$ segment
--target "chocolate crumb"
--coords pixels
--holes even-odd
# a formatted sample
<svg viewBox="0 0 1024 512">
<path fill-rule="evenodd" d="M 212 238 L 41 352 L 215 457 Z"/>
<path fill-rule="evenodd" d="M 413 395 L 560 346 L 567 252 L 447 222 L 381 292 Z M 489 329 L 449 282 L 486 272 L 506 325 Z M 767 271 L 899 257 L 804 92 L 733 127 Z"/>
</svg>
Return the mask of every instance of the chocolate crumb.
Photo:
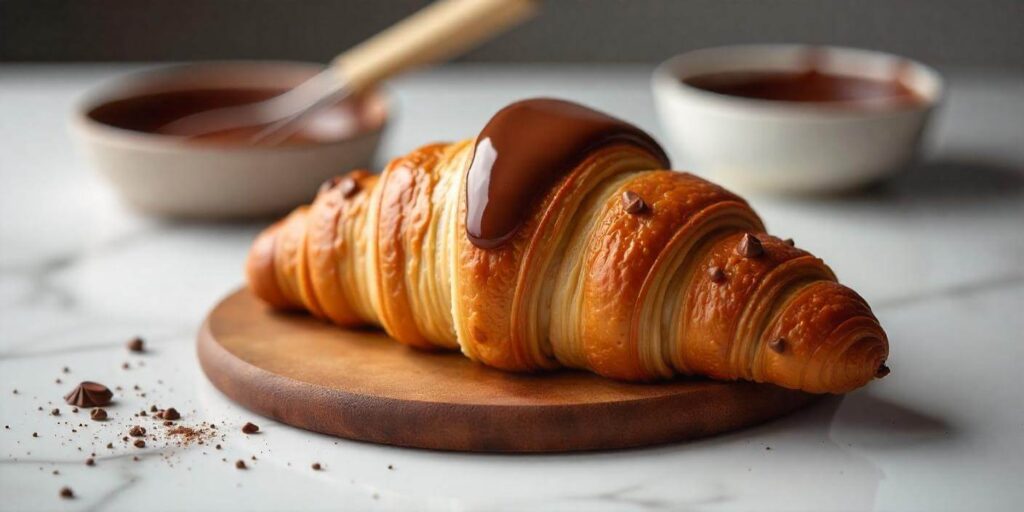
<svg viewBox="0 0 1024 512">
<path fill-rule="evenodd" d="M 113 449 L 114 447 L 112 443 L 108 443 L 106 446 L 107 449 Z"/>
<path fill-rule="evenodd" d="M 710 280 L 715 283 L 723 283 L 726 279 L 726 275 L 724 271 L 720 267 L 716 266 L 709 267 L 708 273 Z"/>
<path fill-rule="evenodd" d="M 73 413 L 78 413 L 79 411 L 80 410 L 76 407 L 73 407 L 72 410 Z"/>
<path fill-rule="evenodd" d="M 145 410 L 143 410 L 139 412 L 138 415 L 139 416 L 143 417 L 148 416 L 148 415 Z"/>
<path fill-rule="evenodd" d="M 158 412 L 159 410 L 156 405 L 151 405 L 150 410 L 150 412 Z"/>
<path fill-rule="evenodd" d="M 102 408 L 94 408 L 90 413 L 90 418 L 95 421 L 101 421 L 106 420 L 108 416 L 106 410 Z"/>
<path fill-rule="evenodd" d="M 138 461 L 140 460 L 138 456 L 134 456 L 133 455 L 132 460 L 137 462 Z"/>
<path fill-rule="evenodd" d="M 136 447 L 139 448 L 143 448 L 147 445 L 143 439 L 138 439 L 132 444 Z"/>
<path fill-rule="evenodd" d="M 885 377 L 890 374 L 891 370 L 887 365 L 883 363 L 876 371 L 875 377 L 880 379 Z"/>
<path fill-rule="evenodd" d="M 129 435 L 133 437 L 143 437 L 146 433 L 146 429 L 139 425 L 134 425 L 129 431 Z"/>
<path fill-rule="evenodd" d="M 62 487 L 59 492 L 59 496 L 64 499 L 72 499 L 75 497 L 74 493 L 71 488 L 67 487 Z"/>
<path fill-rule="evenodd" d="M 791 246 L 795 246 L 795 243 L 794 239 L 790 238 L 788 238 L 783 241 L 783 242 L 788 245 Z"/>
<path fill-rule="evenodd" d="M 387 468 L 389 470 L 393 470 L 394 468 L 394 466 L 390 464 L 389 464 Z"/>
<path fill-rule="evenodd" d="M 343 198 L 349 198 L 356 194 L 360 189 L 359 183 L 354 179 L 350 177 L 346 177 L 338 183 L 339 190 Z"/>
<path fill-rule="evenodd" d="M 181 418 L 180 414 L 174 407 L 170 407 L 163 411 L 161 417 L 167 420 L 177 420 Z"/>
<path fill-rule="evenodd" d="M 66 374 L 69 373 L 70 373 L 70 371 L 69 367 L 65 366 L 62 368 L 62 372 Z"/>
<path fill-rule="evenodd" d="M 164 421 L 163 424 L 165 426 L 170 426 L 174 425 L 174 422 L 172 421 L 166 420 L 168 421 Z"/>
<path fill-rule="evenodd" d="M 81 407 L 97 407 L 109 404 L 113 395 L 109 388 L 99 383 L 87 381 L 83 381 L 73 390 L 64 397 L 65 401 L 70 405 Z"/>
<path fill-rule="evenodd" d="M 312 464 L 311 468 L 316 471 L 320 471 L 322 468 L 321 464 L 317 462 Z"/>
<path fill-rule="evenodd" d="M 784 338 L 780 337 L 769 341 L 768 346 L 770 349 L 777 353 L 783 353 L 786 348 L 786 342 Z"/>
<path fill-rule="evenodd" d="M 55 381 L 56 384 L 62 384 L 62 380 L 60 378 L 56 378 Z"/>
<path fill-rule="evenodd" d="M 628 190 L 622 193 L 621 198 L 625 211 L 630 214 L 638 214 L 644 212 L 647 208 L 646 202 L 635 192 Z"/>
<path fill-rule="evenodd" d="M 135 337 L 127 342 L 127 347 L 129 351 L 134 352 L 143 352 L 145 349 L 144 344 L 144 340 L 140 337 Z"/>
<path fill-rule="evenodd" d="M 764 254 L 762 242 L 750 233 L 745 233 L 736 248 L 736 252 L 740 255 L 749 258 L 755 258 Z"/>
<path fill-rule="evenodd" d="M 235 467 L 238 469 L 243 469 L 241 470 L 247 469 L 246 462 L 240 459 L 235 462 Z"/>
<path fill-rule="evenodd" d="M 37 432 L 33 432 L 32 435 L 33 438 L 37 438 L 39 437 Z"/>
<path fill-rule="evenodd" d="M 130 364 L 127 362 L 123 362 L 121 366 L 122 368 L 122 369 L 126 370 L 130 369 Z"/>
<path fill-rule="evenodd" d="M 251 422 L 248 422 L 242 427 L 241 431 L 246 434 L 253 434 L 259 431 L 259 427 Z"/>
<path fill-rule="evenodd" d="M 53 470 L 52 473 L 54 475 L 58 475 L 60 474 L 59 470 Z"/>
<path fill-rule="evenodd" d="M 58 416 L 60 415 L 60 411 L 59 408 L 55 408 L 50 411 L 50 414 L 54 416 Z"/>
<path fill-rule="evenodd" d="M 95 461 L 94 459 L 90 457 L 85 460 L 85 464 L 88 466 L 93 466 L 95 465 Z"/>
<path fill-rule="evenodd" d="M 218 450 L 222 449 L 222 448 L 221 444 L 216 444 L 215 448 Z"/>
</svg>

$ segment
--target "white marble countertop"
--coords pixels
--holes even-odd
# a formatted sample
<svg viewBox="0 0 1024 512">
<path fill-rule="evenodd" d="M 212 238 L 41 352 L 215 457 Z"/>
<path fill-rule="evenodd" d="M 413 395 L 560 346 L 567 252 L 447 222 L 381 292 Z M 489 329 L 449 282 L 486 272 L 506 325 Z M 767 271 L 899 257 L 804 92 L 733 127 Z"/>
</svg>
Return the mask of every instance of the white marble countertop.
<svg viewBox="0 0 1024 512">
<path fill-rule="evenodd" d="M 257 417 L 224 399 L 203 377 L 194 357 L 194 336 L 208 307 L 241 283 L 241 263 L 258 224 L 205 224 L 152 220 L 127 212 L 74 152 L 64 125 L 71 103 L 88 87 L 131 68 L 86 66 L 0 66 L 0 425 L 0 510 L 405 510 L 747 510 L 972 510 L 1017 508 L 1024 500 L 1024 403 L 1017 378 L 1024 360 L 1024 75 L 950 69 L 950 95 L 930 135 L 933 142 L 924 163 L 867 195 L 817 200 L 750 199 L 775 233 L 789 236 L 830 263 L 842 280 L 866 296 L 890 335 L 892 376 L 842 398 L 831 398 L 794 415 L 762 426 L 695 442 L 628 451 L 546 456 L 497 456 L 442 453 L 362 444 L 305 432 Z M 472 136 L 493 111 L 514 98 L 540 94 L 570 97 L 625 117 L 658 134 L 644 67 L 563 68 L 513 67 L 459 67 L 406 78 L 393 85 L 399 109 L 381 156 L 392 156 L 427 141 Z M 203 444 L 180 445 L 160 436 L 142 450 L 120 440 L 128 424 L 151 421 L 130 416 L 150 403 L 182 410 L 182 424 L 216 423 L 221 434 Z M 81 379 L 122 387 L 107 423 L 90 422 L 84 412 L 72 413 L 60 398 Z M 124 350 L 125 340 L 141 334 L 152 349 L 140 356 Z M 262 427 L 261 435 L 243 436 L 238 427 L 250 419 Z M 73 501 L 57 497 L 63 485 L 75 490 Z M 235 459 L 247 459 L 249 470 L 234 469 Z M 95 467 L 83 462 L 94 451 Z"/>
</svg>

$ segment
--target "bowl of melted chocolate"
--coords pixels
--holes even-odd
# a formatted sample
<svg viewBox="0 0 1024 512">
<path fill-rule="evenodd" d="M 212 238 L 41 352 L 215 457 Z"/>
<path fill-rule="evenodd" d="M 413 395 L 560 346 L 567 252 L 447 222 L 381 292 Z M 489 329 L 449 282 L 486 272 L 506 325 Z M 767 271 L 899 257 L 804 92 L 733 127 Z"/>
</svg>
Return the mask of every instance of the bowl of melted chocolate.
<svg viewBox="0 0 1024 512">
<path fill-rule="evenodd" d="M 266 100 L 292 88 L 322 69 L 319 65 L 293 62 L 214 62 L 166 67 L 129 75 L 88 94 L 72 115 L 71 130 L 95 169 L 110 182 L 127 205 L 142 212 L 163 216 L 211 219 L 272 216 L 309 200 L 323 181 L 350 169 L 370 166 L 388 117 L 388 100 L 376 90 L 322 109 L 303 121 L 299 129 L 285 139 L 271 144 L 252 144 L 252 132 L 256 127 L 189 137 L 170 135 L 163 129 L 175 120 L 202 112 Z"/>
<path fill-rule="evenodd" d="M 941 98 L 943 86 L 939 74 L 923 64 L 891 54 L 847 48 L 794 45 L 744 45 L 697 50 L 677 56 L 663 63 L 655 72 L 652 83 L 660 120 L 681 163 L 739 190 L 790 193 L 836 192 L 863 187 L 907 166 L 917 155 L 930 114 Z"/>
</svg>

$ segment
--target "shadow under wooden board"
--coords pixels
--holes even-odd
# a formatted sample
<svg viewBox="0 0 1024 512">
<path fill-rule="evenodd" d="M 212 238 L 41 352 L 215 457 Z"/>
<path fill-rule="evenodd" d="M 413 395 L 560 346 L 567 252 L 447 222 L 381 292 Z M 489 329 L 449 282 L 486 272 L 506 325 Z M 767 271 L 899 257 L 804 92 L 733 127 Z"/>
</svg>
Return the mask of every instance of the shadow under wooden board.
<svg viewBox="0 0 1024 512">
<path fill-rule="evenodd" d="M 418 448 L 482 452 L 559 452 L 636 447 L 697 438 L 753 425 L 792 411 L 812 401 L 816 396 L 768 385 L 683 379 L 659 384 L 633 384 L 618 382 L 582 372 L 566 371 L 532 374 L 512 374 L 484 367 L 454 353 L 427 353 L 405 347 L 376 330 L 344 330 L 303 315 L 274 313 L 244 289 L 227 296 L 209 315 L 198 336 L 198 356 L 203 369 L 213 384 L 228 397 L 255 412 L 296 427 L 356 440 Z"/>
</svg>

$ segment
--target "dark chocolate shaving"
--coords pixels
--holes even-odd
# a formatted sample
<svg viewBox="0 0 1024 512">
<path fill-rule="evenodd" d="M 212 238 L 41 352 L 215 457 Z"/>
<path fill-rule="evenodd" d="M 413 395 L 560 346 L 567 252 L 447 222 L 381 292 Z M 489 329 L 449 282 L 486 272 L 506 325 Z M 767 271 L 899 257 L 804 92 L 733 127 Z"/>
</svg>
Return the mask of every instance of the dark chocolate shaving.
<svg viewBox="0 0 1024 512">
<path fill-rule="evenodd" d="M 761 241 L 751 234 L 749 233 L 745 233 L 736 248 L 736 252 L 740 255 L 747 258 L 755 258 L 764 254 L 764 250 Z"/>
<path fill-rule="evenodd" d="M 644 212 L 648 207 L 645 201 L 635 192 L 628 190 L 623 192 L 621 197 L 625 211 L 630 214 L 638 214 Z"/>
<path fill-rule="evenodd" d="M 132 352 L 142 352 L 145 350 L 143 338 L 139 337 L 135 337 L 130 340 L 127 344 L 127 348 Z"/>
<path fill-rule="evenodd" d="M 876 372 L 875 377 L 880 379 L 885 377 L 891 373 L 891 369 L 887 365 L 883 363 L 884 364 L 880 365 Z"/>
<path fill-rule="evenodd" d="M 68 404 L 80 407 L 97 407 L 109 404 L 113 395 L 109 388 L 96 382 L 84 381 L 64 397 L 65 400 Z"/>
<path fill-rule="evenodd" d="M 726 274 L 719 266 L 713 266 L 708 269 L 708 274 L 711 281 L 715 283 L 723 283 L 726 279 Z"/>
</svg>

